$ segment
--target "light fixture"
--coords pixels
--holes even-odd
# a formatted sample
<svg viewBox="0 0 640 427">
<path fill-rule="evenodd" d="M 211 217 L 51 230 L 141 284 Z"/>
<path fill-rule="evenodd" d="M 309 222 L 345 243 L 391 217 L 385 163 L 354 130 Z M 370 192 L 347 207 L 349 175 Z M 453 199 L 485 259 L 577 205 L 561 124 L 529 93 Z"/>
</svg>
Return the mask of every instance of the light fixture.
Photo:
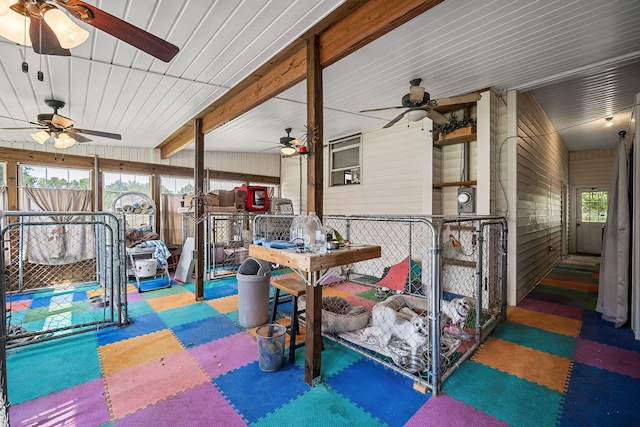
<svg viewBox="0 0 640 427">
<path fill-rule="evenodd" d="M 613 124 L 613 117 L 607 117 L 605 118 L 606 124 L 606 126 L 612 126 Z"/>
<path fill-rule="evenodd" d="M 0 14 L 0 36 L 1 36 L 11 41 L 21 45 L 31 46 L 31 41 L 29 36 L 30 26 L 30 19 L 29 17 L 16 12 L 13 10 L 8 10 L 4 15 Z M 5 0 L 0 0 L 1 2 Z"/>
<path fill-rule="evenodd" d="M 408 112 L 407 116 L 409 121 L 414 122 L 420 121 L 427 117 L 428 115 L 428 111 L 424 109 L 420 108 L 415 108 L 417 109 L 410 109 Z"/>
<path fill-rule="evenodd" d="M 32 42 L 30 38 L 30 28 L 31 18 L 43 19 L 55 35 L 60 45 L 64 49 L 70 49 L 78 46 L 89 38 L 89 32 L 75 23 L 61 10 L 41 0 L 28 5 L 26 8 L 24 2 L 17 2 L 11 6 L 4 14 L 2 12 L 9 0 L 0 0 L 0 35 L 14 42 L 22 45 L 31 46 Z"/>
<path fill-rule="evenodd" d="M 31 135 L 34 140 L 40 144 L 44 144 L 50 137 L 50 135 L 47 131 L 43 130 L 40 130 L 40 131 L 36 133 L 32 133 Z"/>
<path fill-rule="evenodd" d="M 284 155 L 291 155 L 295 153 L 296 152 L 295 148 L 294 148 L 290 146 L 286 146 L 281 148 L 281 153 Z"/>
<path fill-rule="evenodd" d="M 89 36 L 89 32 L 76 24 L 63 12 L 57 8 L 44 3 L 40 7 L 40 12 L 44 19 L 56 36 L 62 48 L 69 49 L 76 47 L 83 43 Z"/>
<path fill-rule="evenodd" d="M 61 132 L 55 137 L 54 138 L 54 147 L 60 149 L 65 149 L 70 147 L 76 144 L 76 140 L 68 134 L 63 132 Z"/>
<path fill-rule="evenodd" d="M 9 0 L 0 0 L 0 16 L 3 16 L 7 14 L 9 10 Z"/>
</svg>

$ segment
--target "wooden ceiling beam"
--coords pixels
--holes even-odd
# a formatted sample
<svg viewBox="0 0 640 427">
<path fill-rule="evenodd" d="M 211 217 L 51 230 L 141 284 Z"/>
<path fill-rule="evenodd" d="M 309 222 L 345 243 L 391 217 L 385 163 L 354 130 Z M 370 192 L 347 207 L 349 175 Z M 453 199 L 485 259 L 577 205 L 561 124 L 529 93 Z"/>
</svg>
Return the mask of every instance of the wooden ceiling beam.
<svg viewBox="0 0 640 427">
<path fill-rule="evenodd" d="M 95 157 L 56 153 L 37 151 L 0 147 L 0 158 L 4 160 L 33 165 L 52 166 L 94 170 Z M 129 173 L 152 174 L 166 176 L 189 177 L 194 175 L 194 168 L 187 167 L 119 160 L 99 157 L 98 162 L 100 171 Z M 270 176 L 213 170 L 208 170 L 210 179 L 219 180 L 227 180 L 241 182 L 252 182 L 257 183 L 279 185 L 281 179 L 277 176 Z"/>
<path fill-rule="evenodd" d="M 306 76 L 306 49 L 304 40 L 319 35 L 320 53 L 320 66 L 325 68 L 437 5 L 444 0 L 347 0 L 333 12 L 260 68 L 209 106 L 194 118 L 201 118 L 203 123 L 203 133 L 208 133 L 249 111 L 304 80 Z M 157 146 L 161 151 L 161 159 L 167 159 L 194 142 L 193 118 Z"/>
</svg>

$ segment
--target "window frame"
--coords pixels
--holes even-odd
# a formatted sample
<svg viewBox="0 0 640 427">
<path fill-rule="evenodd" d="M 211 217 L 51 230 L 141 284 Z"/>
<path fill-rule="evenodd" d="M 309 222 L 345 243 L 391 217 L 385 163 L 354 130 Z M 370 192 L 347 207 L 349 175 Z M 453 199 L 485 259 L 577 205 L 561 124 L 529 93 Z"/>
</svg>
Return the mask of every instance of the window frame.
<svg viewBox="0 0 640 427">
<path fill-rule="evenodd" d="M 37 165 L 24 163 L 19 165 L 18 188 L 43 188 L 53 190 L 67 189 L 68 190 L 93 190 L 93 170 L 89 169 L 66 167 Z M 67 178 L 66 180 L 67 186 L 65 187 L 35 186 L 30 187 L 25 184 L 24 176 L 25 178 L 24 169 L 27 168 L 35 168 L 45 170 L 45 183 L 49 182 L 53 177 L 49 179 L 49 171 L 66 171 Z M 86 188 L 82 187 L 72 188 L 68 185 L 74 181 L 70 179 L 73 172 L 85 174 L 88 175 L 77 180 L 79 184 L 79 181 L 86 178 L 88 179 Z"/>
<path fill-rule="evenodd" d="M 357 133 L 329 141 L 328 146 L 328 161 L 329 187 L 339 187 L 351 185 L 358 185 L 362 183 L 362 133 Z M 347 151 L 357 149 L 357 164 L 343 167 L 334 167 L 334 155 Z M 336 183 L 335 176 L 338 173 L 342 173 L 343 182 Z M 352 141 L 354 143 L 340 147 L 337 147 L 338 144 L 346 143 Z M 347 175 L 350 175 L 351 181 L 349 182 L 344 182 Z M 355 179 L 352 175 L 355 169 L 357 172 Z"/>
<path fill-rule="evenodd" d="M 106 212 L 112 211 L 113 200 L 122 194 L 134 191 L 145 194 L 150 198 L 152 198 L 152 184 L 153 182 L 151 174 L 145 174 L 127 173 L 119 172 L 103 171 L 102 180 L 103 184 L 101 189 L 102 193 L 102 210 Z M 121 177 L 133 177 L 136 179 L 139 177 L 148 177 L 148 191 L 138 188 L 136 188 L 118 191 L 107 190 L 107 175 L 112 175 L 120 177 L 116 181 L 123 182 Z M 115 194 L 115 197 L 108 203 L 111 194 Z M 133 183 L 137 183 L 135 179 Z M 138 185 L 144 185 L 143 183 Z"/>
</svg>

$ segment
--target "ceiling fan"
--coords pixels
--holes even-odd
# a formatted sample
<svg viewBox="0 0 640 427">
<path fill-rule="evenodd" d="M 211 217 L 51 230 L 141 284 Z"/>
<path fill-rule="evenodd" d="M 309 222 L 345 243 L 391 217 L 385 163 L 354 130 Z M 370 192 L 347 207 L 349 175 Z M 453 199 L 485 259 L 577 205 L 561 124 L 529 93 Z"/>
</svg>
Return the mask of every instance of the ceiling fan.
<svg viewBox="0 0 640 427">
<path fill-rule="evenodd" d="M 402 119 L 408 113 L 410 117 L 415 114 L 417 120 L 427 117 L 437 124 L 444 124 L 449 121 L 446 117 L 433 108 L 478 101 L 481 97 L 479 93 L 473 92 L 465 95 L 436 99 L 431 99 L 429 93 L 425 91 L 424 87 L 420 86 L 421 78 L 410 80 L 410 92 L 402 97 L 402 106 L 381 108 L 365 110 L 360 111 L 361 113 L 366 112 L 380 111 L 390 109 L 406 109 L 382 128 L 389 128 Z"/>
<path fill-rule="evenodd" d="M 31 129 L 39 131 L 31 134 L 31 135 L 36 142 L 43 144 L 53 136 L 54 140 L 54 146 L 57 148 L 69 148 L 77 142 L 88 142 L 92 140 L 80 134 L 91 135 L 120 140 L 122 136 L 118 134 L 79 128 L 74 127 L 74 121 L 58 114 L 58 109 L 64 108 L 65 102 L 59 100 L 49 99 L 44 101 L 48 106 L 54 109 L 54 113 L 44 113 L 37 116 L 37 123 L 3 116 L 0 117 L 20 121 L 24 121 L 33 125 L 33 127 L 0 128 L 4 130 L 24 130 Z"/>
<path fill-rule="evenodd" d="M 61 9 L 66 10 L 72 17 L 107 33 L 165 62 L 169 62 L 179 51 L 178 47 L 150 33 L 132 25 L 94 6 L 79 0 L 18 0 L 7 9 L 2 4 L 9 4 L 10 0 L 0 0 L 0 35 L 19 44 L 32 45 L 35 52 L 47 55 L 70 56 L 69 49 L 77 46 L 88 38 L 89 33 L 81 27 L 75 24 Z"/>
<path fill-rule="evenodd" d="M 258 141 L 261 142 L 265 142 L 273 144 L 277 144 L 281 145 L 281 154 L 288 156 L 295 154 L 298 150 L 296 148 L 300 149 L 303 145 L 303 140 L 290 136 L 291 131 L 292 133 L 292 128 L 286 128 L 285 131 L 287 135 L 280 138 L 278 143 L 273 142 L 269 141 Z M 306 152 L 306 146 L 305 149 Z"/>
</svg>

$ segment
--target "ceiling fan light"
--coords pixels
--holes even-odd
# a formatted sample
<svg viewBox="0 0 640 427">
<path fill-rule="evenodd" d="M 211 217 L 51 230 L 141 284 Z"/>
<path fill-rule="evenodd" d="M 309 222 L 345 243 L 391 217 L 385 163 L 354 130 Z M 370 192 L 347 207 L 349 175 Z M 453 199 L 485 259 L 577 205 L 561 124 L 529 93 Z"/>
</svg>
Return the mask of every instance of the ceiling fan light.
<svg viewBox="0 0 640 427">
<path fill-rule="evenodd" d="M 3 16 L 7 14 L 9 10 L 9 0 L 0 0 L 0 16 Z"/>
<path fill-rule="evenodd" d="M 417 109 L 413 110 L 408 111 L 408 120 L 412 122 L 420 121 L 427 117 L 428 115 L 428 111 L 423 109 Z"/>
<path fill-rule="evenodd" d="M 21 45 L 32 46 L 29 34 L 30 28 L 30 19 L 27 17 L 9 9 L 6 14 L 0 16 L 0 36 L 1 36 L 11 41 Z"/>
<path fill-rule="evenodd" d="M 295 153 L 296 152 L 295 148 L 291 147 L 282 147 L 281 149 L 281 153 L 284 155 L 291 155 Z"/>
<path fill-rule="evenodd" d="M 75 48 L 88 39 L 90 33 L 76 24 L 62 11 L 54 7 L 47 9 L 44 13 L 44 19 L 55 34 L 62 48 L 67 49 Z"/>
<path fill-rule="evenodd" d="M 70 147 L 76 144 L 76 140 L 68 134 L 64 133 L 60 133 L 57 137 L 54 138 L 54 147 L 61 149 L 65 149 Z"/>
<path fill-rule="evenodd" d="M 609 116 L 611 117 L 607 117 L 605 118 L 606 124 L 606 126 L 612 126 L 613 124 L 613 117 Z"/>
<path fill-rule="evenodd" d="M 39 144 L 43 144 L 49 139 L 50 135 L 47 131 L 43 130 L 38 131 L 40 132 L 32 133 L 31 135 L 34 140 Z"/>
</svg>

